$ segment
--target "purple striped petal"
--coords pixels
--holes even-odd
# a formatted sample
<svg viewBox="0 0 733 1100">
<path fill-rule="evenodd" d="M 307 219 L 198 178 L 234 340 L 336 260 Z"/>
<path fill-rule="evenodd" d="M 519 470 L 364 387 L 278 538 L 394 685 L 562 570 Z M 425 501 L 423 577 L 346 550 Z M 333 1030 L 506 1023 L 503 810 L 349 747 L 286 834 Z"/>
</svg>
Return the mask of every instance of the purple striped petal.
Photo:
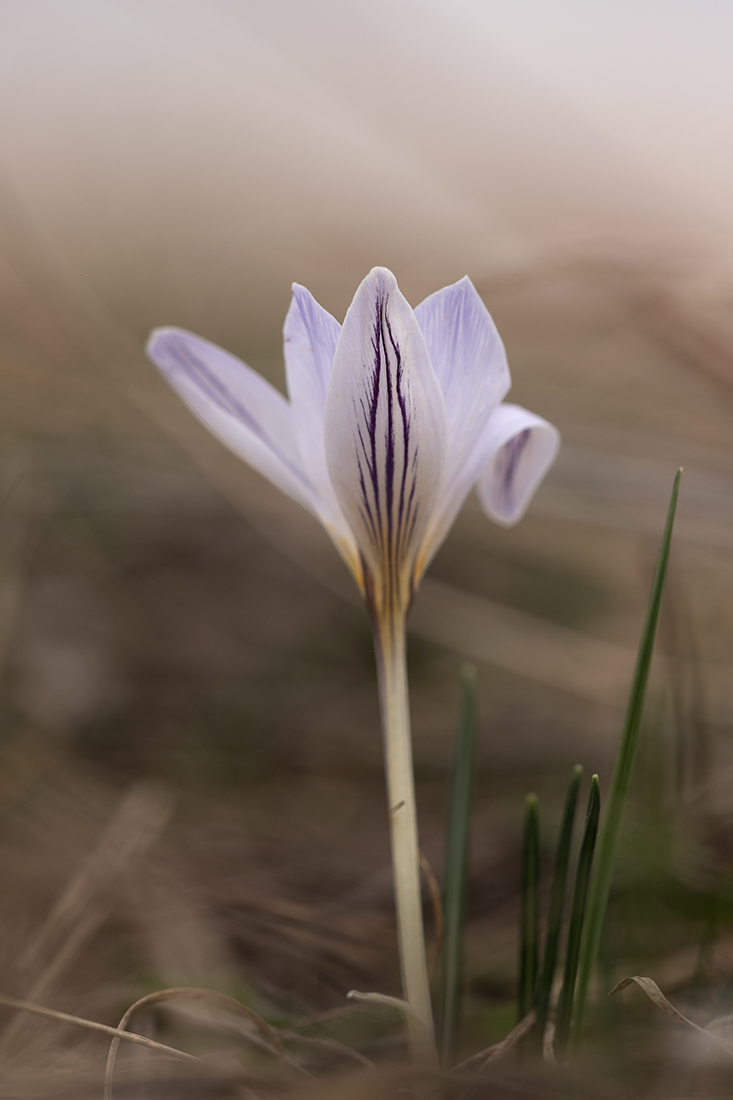
<svg viewBox="0 0 733 1100">
<path fill-rule="evenodd" d="M 336 352 L 326 406 L 325 423 L 326 455 L 331 481 L 363 558 L 372 610 L 381 616 L 406 607 L 423 564 L 420 559 L 421 542 L 437 497 L 444 472 L 446 455 L 445 405 L 415 315 L 398 288 L 394 276 L 384 268 L 375 268 L 360 286 L 346 316 Z"/>
<path fill-rule="evenodd" d="M 545 420 L 516 405 L 503 404 L 492 415 L 486 427 L 487 449 L 491 454 L 478 480 L 477 489 L 480 502 L 491 519 L 505 526 L 514 525 L 522 518 L 537 488 L 555 460 L 560 444 L 560 436 L 556 428 Z"/>
<path fill-rule="evenodd" d="M 196 416 L 227 446 L 285 492 L 311 511 L 318 513 L 318 493 L 304 471 L 295 437 L 291 407 L 280 392 L 245 364 L 219 347 L 191 333 L 175 328 L 161 328 L 153 332 L 146 349 L 149 356 Z"/>
</svg>

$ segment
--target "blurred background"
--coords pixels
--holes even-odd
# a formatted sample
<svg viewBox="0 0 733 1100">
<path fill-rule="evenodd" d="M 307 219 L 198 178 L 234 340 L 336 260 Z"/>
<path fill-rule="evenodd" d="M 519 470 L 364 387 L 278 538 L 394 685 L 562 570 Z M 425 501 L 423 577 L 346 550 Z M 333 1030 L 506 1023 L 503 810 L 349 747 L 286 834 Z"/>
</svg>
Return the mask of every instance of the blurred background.
<svg viewBox="0 0 733 1100">
<path fill-rule="evenodd" d="M 565 445 L 520 527 L 493 528 L 470 498 L 427 578 L 411 620 L 411 677 L 423 849 L 439 877 L 460 665 L 478 666 L 481 724 L 470 912 L 466 1043 L 478 1050 L 513 1025 L 519 840 L 524 793 L 537 791 L 549 860 L 570 768 L 579 761 L 607 787 L 672 479 L 681 464 L 685 473 L 646 726 L 605 951 L 608 977 L 642 972 L 700 1002 L 703 1016 L 727 1010 L 733 955 L 733 157 L 733 9 L 721 0 L 615 0 L 613 5 L 560 0 L 310 0 L 1 0 L 0 9 L 0 652 L 4 668 L 0 701 L 0 990 L 113 1023 L 139 993 L 168 984 L 212 984 L 289 1018 L 339 1007 L 350 987 L 399 992 L 378 715 L 370 632 L 351 580 L 318 524 L 211 439 L 158 377 L 142 350 L 151 327 L 178 324 L 223 345 L 284 388 L 281 335 L 292 280 L 305 284 L 340 321 L 359 282 L 374 264 L 390 266 L 411 303 L 468 273 L 503 333 L 514 381 L 510 397 L 557 424 Z M 106 1052 L 54 1028 L 10 1025 L 18 1066 Z M 646 1017 L 629 993 L 618 1015 Z"/>
</svg>

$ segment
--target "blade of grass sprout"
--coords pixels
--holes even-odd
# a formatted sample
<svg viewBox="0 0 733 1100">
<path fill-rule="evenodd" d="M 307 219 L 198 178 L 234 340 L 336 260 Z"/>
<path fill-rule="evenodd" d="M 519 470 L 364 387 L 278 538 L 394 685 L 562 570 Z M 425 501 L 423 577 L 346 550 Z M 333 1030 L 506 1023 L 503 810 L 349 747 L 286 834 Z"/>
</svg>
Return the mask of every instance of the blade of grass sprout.
<svg viewBox="0 0 733 1100">
<path fill-rule="evenodd" d="M 444 931 L 444 926 L 442 892 L 439 883 L 425 854 L 420 849 L 419 854 L 420 866 L 428 891 L 433 912 L 434 926 L 434 941 L 430 955 L 428 966 L 429 977 L 432 981 L 442 957 L 442 951 Z"/>
<path fill-rule="evenodd" d="M 540 876 L 539 853 L 539 822 L 537 796 L 532 794 L 527 796 L 522 859 L 520 952 L 520 970 L 518 1000 L 518 1019 L 522 1020 L 534 1006 L 537 986 L 539 947 L 539 882 Z"/>
<path fill-rule="evenodd" d="M 591 881 L 586 924 L 581 949 L 580 966 L 573 1028 L 576 1038 L 579 1034 L 587 1002 L 591 978 L 596 959 L 610 888 L 618 837 L 633 766 L 668 562 L 673 527 L 682 470 L 678 469 L 675 477 L 650 596 L 646 619 L 640 642 L 621 742 L 611 781 L 606 809 L 599 836 L 598 850 Z"/>
<path fill-rule="evenodd" d="M 466 665 L 461 671 L 461 708 L 455 749 L 447 826 L 443 905 L 444 930 L 438 998 L 439 1016 L 439 1048 L 442 1065 L 447 1066 L 454 1060 L 459 1025 L 463 978 L 463 949 L 467 888 L 470 857 L 471 807 L 474 778 L 477 735 L 476 673 L 474 666 Z"/>
<path fill-rule="evenodd" d="M 537 1033 L 540 1040 L 544 1034 L 556 965 L 564 911 L 567 875 L 575 814 L 581 778 L 584 769 L 578 765 L 574 768 L 567 794 L 557 846 L 548 918 L 547 932 L 542 970 L 536 999 Z"/>
<path fill-rule="evenodd" d="M 598 776 L 592 775 L 585 827 L 579 855 L 573 894 L 567 941 L 563 981 L 558 1003 L 555 1028 L 554 1047 L 558 1060 L 562 1060 L 566 1050 L 571 1021 L 581 943 L 598 828 L 600 809 L 600 794 Z"/>
</svg>

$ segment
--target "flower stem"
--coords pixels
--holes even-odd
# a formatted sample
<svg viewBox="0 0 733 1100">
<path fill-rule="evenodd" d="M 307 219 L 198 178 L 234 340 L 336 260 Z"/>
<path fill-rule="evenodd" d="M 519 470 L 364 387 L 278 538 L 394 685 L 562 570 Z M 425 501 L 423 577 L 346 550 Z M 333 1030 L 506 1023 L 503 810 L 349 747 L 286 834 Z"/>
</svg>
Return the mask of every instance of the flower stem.
<svg viewBox="0 0 733 1100">
<path fill-rule="evenodd" d="M 405 623 L 403 615 L 396 615 L 389 623 L 375 622 L 374 632 L 381 707 L 399 949 L 404 997 L 411 1010 L 406 1019 L 413 1058 L 417 1061 L 437 1064 L 424 934 L 420 879 L 419 852 L 407 681 Z"/>
</svg>

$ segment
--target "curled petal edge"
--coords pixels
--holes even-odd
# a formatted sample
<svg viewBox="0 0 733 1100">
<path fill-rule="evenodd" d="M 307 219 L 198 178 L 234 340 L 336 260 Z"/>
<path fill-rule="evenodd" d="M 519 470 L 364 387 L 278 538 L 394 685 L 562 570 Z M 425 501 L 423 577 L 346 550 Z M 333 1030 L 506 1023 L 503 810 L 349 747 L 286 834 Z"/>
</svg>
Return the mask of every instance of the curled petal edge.
<svg viewBox="0 0 733 1100">
<path fill-rule="evenodd" d="M 492 452 L 478 479 L 477 492 L 482 508 L 494 522 L 507 527 L 515 525 L 523 517 L 537 489 L 554 462 L 560 447 L 560 434 L 554 426 L 542 418 L 517 405 L 503 403 L 490 417 L 485 430 L 491 438 Z"/>
</svg>

